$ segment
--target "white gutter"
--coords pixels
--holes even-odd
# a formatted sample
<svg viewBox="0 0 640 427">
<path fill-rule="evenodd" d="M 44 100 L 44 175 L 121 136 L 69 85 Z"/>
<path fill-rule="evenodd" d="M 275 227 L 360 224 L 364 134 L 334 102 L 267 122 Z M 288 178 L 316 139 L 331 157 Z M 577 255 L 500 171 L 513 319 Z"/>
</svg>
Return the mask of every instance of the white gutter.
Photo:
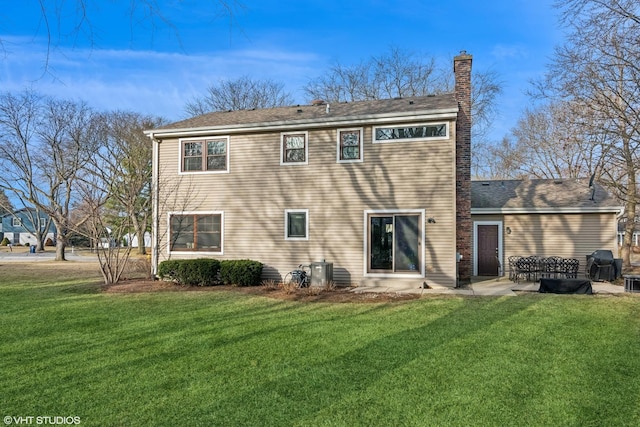
<svg viewBox="0 0 640 427">
<path fill-rule="evenodd" d="M 273 122 L 263 122 L 240 124 L 194 127 L 188 128 L 159 129 L 151 131 L 145 131 L 145 134 L 166 137 L 191 136 L 206 134 L 221 133 L 229 134 L 288 129 L 294 130 L 301 129 L 329 127 L 339 127 L 346 123 L 352 126 L 357 124 L 378 123 L 395 123 L 399 117 L 404 121 L 456 119 L 458 108 L 452 108 L 425 112 L 419 112 L 408 116 L 406 112 L 401 112 L 389 114 L 378 114 L 359 116 L 348 116 L 330 119 L 316 118 L 306 118 L 302 120 L 285 120 Z"/>
</svg>

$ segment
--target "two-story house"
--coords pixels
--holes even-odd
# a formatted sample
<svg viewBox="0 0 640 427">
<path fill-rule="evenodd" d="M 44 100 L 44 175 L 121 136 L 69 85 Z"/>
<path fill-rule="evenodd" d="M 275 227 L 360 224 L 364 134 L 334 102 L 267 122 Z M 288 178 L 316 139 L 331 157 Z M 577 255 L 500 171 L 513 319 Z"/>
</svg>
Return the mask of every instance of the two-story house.
<svg viewBox="0 0 640 427">
<path fill-rule="evenodd" d="M 214 257 L 222 259 L 252 259 L 264 262 L 263 278 L 279 280 L 298 265 L 323 260 L 333 263 L 333 279 L 338 284 L 418 286 L 424 284 L 450 287 L 469 282 L 471 274 L 470 87 L 472 57 L 464 52 L 454 59 L 455 92 L 441 95 L 331 104 L 320 101 L 301 106 L 210 113 L 146 132 L 153 140 L 155 216 L 152 247 L 154 270 L 162 260 L 195 257 Z"/>
<path fill-rule="evenodd" d="M 0 230 L 5 238 L 6 238 L 14 245 L 24 245 L 28 244 L 37 246 L 38 235 L 42 236 L 44 244 L 48 239 L 53 243 L 56 238 L 56 231 L 54 226 L 48 215 L 39 212 L 32 208 L 24 208 L 11 213 L 6 214 L 1 217 L 1 226 Z"/>
<path fill-rule="evenodd" d="M 616 221 L 622 209 L 604 189 L 587 180 L 470 181 L 471 139 L 471 56 L 464 53 L 454 58 L 455 92 L 441 95 L 344 103 L 314 102 L 310 105 L 210 113 L 145 132 L 153 139 L 154 193 L 154 223 L 151 247 L 154 273 L 162 260 L 173 258 L 215 257 L 221 259 L 253 259 L 265 263 L 264 279 L 280 280 L 300 264 L 324 260 L 333 263 L 333 280 L 340 285 L 419 287 L 424 285 L 452 287 L 469 283 L 472 275 L 504 276 L 510 256 L 555 256 L 578 258 L 583 265 L 585 256 L 598 249 L 616 250 Z"/>
</svg>

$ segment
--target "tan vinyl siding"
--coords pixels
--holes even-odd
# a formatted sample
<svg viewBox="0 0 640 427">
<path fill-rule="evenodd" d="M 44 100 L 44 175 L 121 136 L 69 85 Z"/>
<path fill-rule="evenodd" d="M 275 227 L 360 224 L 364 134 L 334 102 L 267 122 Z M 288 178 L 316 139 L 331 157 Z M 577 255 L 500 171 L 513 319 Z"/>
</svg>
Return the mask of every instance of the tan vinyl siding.
<svg viewBox="0 0 640 427">
<path fill-rule="evenodd" d="M 511 234 L 503 233 L 503 265 L 508 265 L 505 261 L 511 256 L 525 256 L 536 255 L 545 257 L 552 256 L 560 256 L 566 258 L 577 258 L 580 262 L 580 273 L 584 272 L 587 255 L 598 249 L 609 249 L 617 256 L 616 243 L 616 227 L 617 221 L 615 213 L 577 213 L 573 214 L 565 213 L 541 214 L 473 215 L 473 221 L 503 221 L 503 229 L 511 228 Z"/>
<path fill-rule="evenodd" d="M 365 126 L 363 136 L 363 163 L 337 163 L 336 129 L 308 129 L 308 165 L 280 165 L 281 131 L 229 136 L 229 174 L 179 174 L 179 146 L 177 138 L 164 140 L 159 146 L 161 212 L 159 216 L 160 261 L 168 257 L 166 231 L 169 211 L 224 211 L 224 255 L 205 255 L 225 259 L 251 258 L 265 263 L 264 279 L 279 280 L 297 265 L 325 259 L 334 264 L 334 280 L 339 284 L 421 285 L 425 279 L 430 285 L 455 286 L 455 228 L 454 123 L 450 123 L 450 140 L 372 144 L 371 126 Z M 426 278 L 398 279 L 364 278 L 364 211 L 369 210 L 404 210 L 425 209 L 424 224 L 426 237 L 423 259 L 426 264 Z M 284 235 L 285 209 L 308 209 L 309 239 L 304 241 L 286 241 Z M 197 255 L 173 252 L 171 258 L 192 257 Z M 435 218 L 436 224 L 427 223 L 427 218 Z M 176 184 L 180 185 L 181 191 L 172 191 Z"/>
</svg>

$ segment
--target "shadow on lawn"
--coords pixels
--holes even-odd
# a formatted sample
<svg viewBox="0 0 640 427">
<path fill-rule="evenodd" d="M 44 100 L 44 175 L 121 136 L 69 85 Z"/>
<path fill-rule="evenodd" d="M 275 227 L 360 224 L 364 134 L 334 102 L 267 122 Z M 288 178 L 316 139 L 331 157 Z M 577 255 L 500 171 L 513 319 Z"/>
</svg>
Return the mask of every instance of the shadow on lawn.
<svg viewBox="0 0 640 427">
<path fill-rule="evenodd" d="M 367 389 L 395 371 L 417 361 L 427 370 L 429 361 L 425 359 L 430 353 L 491 326 L 497 322 L 502 322 L 526 309 L 535 300 L 503 298 L 490 301 L 486 299 L 460 299 L 462 306 L 434 320 L 428 315 L 429 304 L 416 304 L 416 309 L 425 310 L 425 322 L 415 327 L 391 334 L 341 356 L 318 364 L 306 364 L 301 360 L 300 368 L 282 377 L 256 385 L 251 391 L 239 396 L 233 394 L 233 399 L 246 402 L 245 411 L 233 414 L 225 413 L 225 408 L 234 407 L 237 403 L 225 401 L 225 396 L 212 408 L 216 422 L 227 423 L 235 425 L 249 425 L 259 421 L 269 424 L 285 423 L 289 425 L 304 425 L 314 420 L 315 415 L 327 411 L 332 406 L 344 401 L 347 397 L 360 393 L 367 393 Z M 376 306 L 365 312 L 359 312 L 344 322 L 345 327 L 357 328 L 358 322 L 385 321 L 385 306 Z M 380 311 L 378 318 L 370 315 L 375 311 Z M 301 325 L 291 325 L 298 330 Z M 278 419 L 273 419 L 274 414 L 278 414 Z"/>
</svg>

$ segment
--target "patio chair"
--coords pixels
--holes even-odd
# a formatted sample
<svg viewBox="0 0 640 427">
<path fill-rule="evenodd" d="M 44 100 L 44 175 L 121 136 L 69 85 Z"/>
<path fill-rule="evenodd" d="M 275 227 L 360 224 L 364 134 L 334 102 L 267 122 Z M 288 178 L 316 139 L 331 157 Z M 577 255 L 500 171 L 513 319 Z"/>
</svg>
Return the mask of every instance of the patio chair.
<svg viewBox="0 0 640 427">
<path fill-rule="evenodd" d="M 556 261 L 553 256 L 548 258 L 543 258 L 540 262 L 540 278 L 556 278 Z"/>
<path fill-rule="evenodd" d="M 538 268 L 539 261 L 537 257 L 522 257 L 516 261 L 516 274 L 515 279 L 517 283 L 520 283 L 520 280 L 523 279 L 527 281 L 537 281 Z"/>
<path fill-rule="evenodd" d="M 579 269 L 579 259 L 564 259 L 561 264 L 561 268 L 560 269 L 565 278 L 577 278 L 578 273 Z"/>
<path fill-rule="evenodd" d="M 512 281 L 516 281 L 517 271 L 516 262 L 523 257 L 519 256 L 509 256 L 508 258 L 509 270 L 509 279 Z"/>
</svg>

